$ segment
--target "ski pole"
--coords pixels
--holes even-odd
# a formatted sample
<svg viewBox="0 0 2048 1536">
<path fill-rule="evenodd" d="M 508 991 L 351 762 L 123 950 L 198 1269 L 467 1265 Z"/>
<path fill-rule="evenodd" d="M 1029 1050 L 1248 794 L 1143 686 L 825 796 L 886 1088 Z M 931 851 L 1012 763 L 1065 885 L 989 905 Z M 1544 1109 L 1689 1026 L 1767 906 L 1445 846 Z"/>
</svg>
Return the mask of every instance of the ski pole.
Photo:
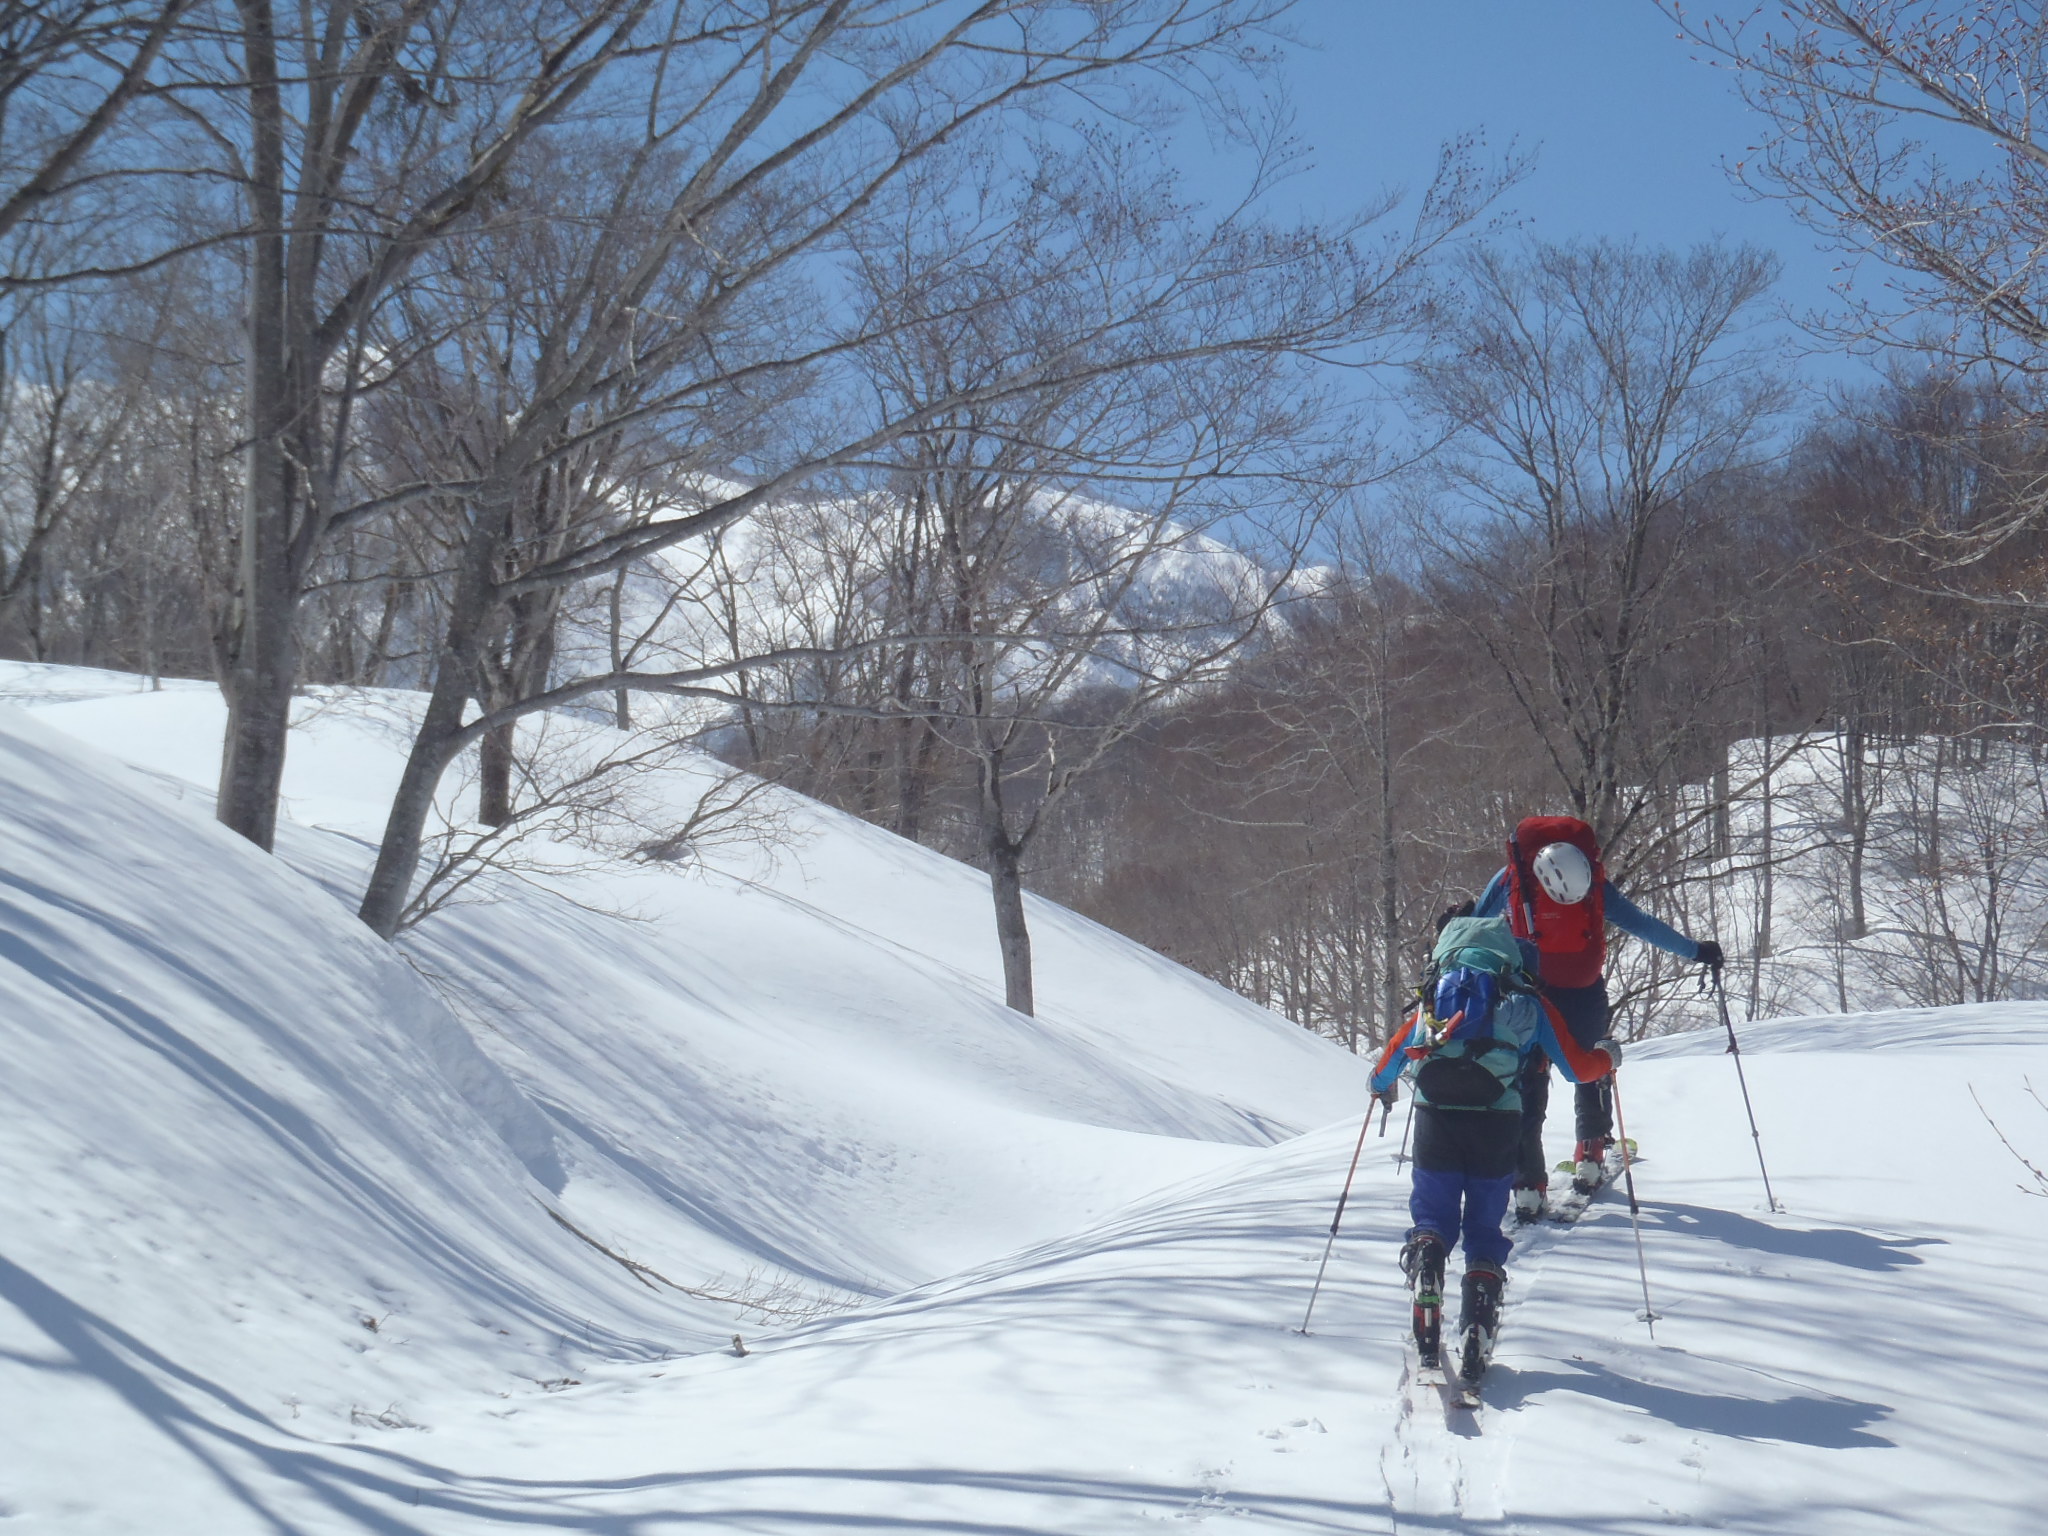
<svg viewBox="0 0 2048 1536">
<path fill-rule="evenodd" d="M 1296 1332 L 1307 1335 L 1309 1322 L 1335 1242 L 1372 1118 L 1372 1106 L 1368 1106 L 1330 1228 L 1328 1238 L 1302 1324 Z M 1391 1112 L 1391 1101 L 1382 1103 L 1382 1131 Z"/>
<path fill-rule="evenodd" d="M 1403 1166 L 1408 1157 L 1407 1150 L 1415 1114 L 1415 1102 L 1411 1091 L 1409 1111 L 1404 1121 L 1404 1131 L 1402 1140 L 1395 1159 L 1395 1167 L 1397 1171 Z"/>
<path fill-rule="evenodd" d="M 1734 1062 L 1763 1182 L 1766 1190 L 1768 1207 L 1774 1214 L 1783 1210 L 1772 1189 L 1762 1148 L 1760 1134 L 1746 1082 L 1738 1041 L 1733 1027 L 1720 968 L 1713 969 L 1713 984 L 1721 1019 L 1728 1038 L 1727 1052 Z"/>
<path fill-rule="evenodd" d="M 1647 1277 L 1647 1267 L 1640 1225 L 1639 1204 L 1633 1180 L 1632 1157 L 1618 1087 L 1618 1072 L 1610 1072 L 1610 1089 L 1622 1151 L 1625 1187 L 1627 1193 L 1645 1305 L 1641 1318 L 1646 1324 L 1653 1342 L 1656 1315 L 1652 1306 Z"/>
</svg>

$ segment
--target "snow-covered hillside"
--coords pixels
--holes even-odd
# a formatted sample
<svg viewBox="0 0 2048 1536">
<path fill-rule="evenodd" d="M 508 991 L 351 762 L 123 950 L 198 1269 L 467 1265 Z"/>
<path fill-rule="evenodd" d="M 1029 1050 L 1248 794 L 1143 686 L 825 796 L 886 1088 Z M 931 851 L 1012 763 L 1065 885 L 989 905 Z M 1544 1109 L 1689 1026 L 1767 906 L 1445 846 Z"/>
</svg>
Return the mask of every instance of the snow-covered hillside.
<svg viewBox="0 0 2048 1536">
<path fill-rule="evenodd" d="M 1710 857 L 1688 878 L 1654 894 L 1656 909 L 1686 933 L 1716 933 L 1738 959 L 1728 977 L 1738 1009 L 1768 1015 L 2048 997 L 2048 757 L 2026 740 L 1926 738 L 1895 740 L 1817 732 L 1809 736 L 1732 743 L 1723 780 L 1689 786 L 1679 800 Z M 1658 1028 L 1717 1027 L 1711 1001 L 1681 985 L 1656 1003 Z M 1629 945 L 1621 962 L 1633 981 L 1646 981 L 1664 962 L 1651 950 Z M 1712 808 L 1724 794 L 1729 800 L 1725 839 L 1716 846 Z"/>
<path fill-rule="evenodd" d="M 36 1534 L 779 1531 L 1112 1532 L 1211 1518 L 1278 1533 L 1438 1530 L 2031 1533 L 2048 1498 L 2039 1351 L 2048 1206 L 1997 1134 L 2048 1163 L 2048 1120 L 2025 1081 L 2048 1057 L 2048 1006 L 2020 1004 L 1783 1022 L 1750 1031 L 1745 1056 L 1783 1213 L 1766 1210 L 1731 1068 L 1714 1036 L 1675 1037 L 1630 1051 L 1623 1108 L 1637 1140 L 1655 1339 L 1646 1330 L 1626 1204 L 1609 1194 L 1578 1227 L 1531 1233 L 1516 1256 L 1501 1354 L 1477 1418 L 1450 1418 L 1403 1382 L 1399 1122 L 1372 1139 L 1310 1336 L 1295 1333 L 1364 1099 L 1363 1064 L 1083 920 L 1035 903 L 1042 1017 L 1004 1011 L 979 876 L 840 816 L 796 804 L 802 834 L 772 860 L 730 850 L 708 872 L 589 865 L 435 917 L 395 954 L 349 911 L 397 758 L 396 700 L 313 698 L 295 743 L 278 861 L 239 844 L 207 815 L 221 709 L 213 690 L 44 668 L 4 669 L 1 965 L 0 1522 Z"/>
<path fill-rule="evenodd" d="M 223 834 L 207 813 L 222 710 L 215 690 L 21 666 L 4 723 L 7 966 L 0 970 L 12 1296 L 7 1420 L 36 1452 L 0 1475 L 0 1503 L 43 1512 L 65 1529 L 148 1529 L 138 1513 L 212 1437 L 247 1417 L 319 1440 L 401 1433 L 469 1394 L 534 1393 L 605 1358 L 654 1358 L 709 1347 L 775 1319 L 891 1292 L 1074 1228 L 1165 1182 L 1243 1160 L 1249 1149 L 1341 1113 L 1356 1099 L 1357 1062 L 1085 921 L 1037 908 L 1046 1007 L 1035 1021 L 1004 1010 L 980 876 L 821 809 L 776 865 L 699 874 L 598 868 L 441 915 L 398 955 L 363 931 L 339 895 L 358 889 L 400 741 L 380 701 L 311 700 L 288 778 L 291 816 L 275 862 Z M 111 1462 L 155 1469 L 133 1485 L 104 1486 Z"/>
</svg>

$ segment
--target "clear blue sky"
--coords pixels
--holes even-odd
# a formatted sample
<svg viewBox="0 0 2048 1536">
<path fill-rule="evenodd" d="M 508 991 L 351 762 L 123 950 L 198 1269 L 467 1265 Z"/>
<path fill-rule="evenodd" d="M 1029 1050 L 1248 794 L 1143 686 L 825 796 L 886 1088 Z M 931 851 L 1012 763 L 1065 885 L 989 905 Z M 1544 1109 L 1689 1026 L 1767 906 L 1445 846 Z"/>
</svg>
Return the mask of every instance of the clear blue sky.
<svg viewBox="0 0 2048 1536">
<path fill-rule="evenodd" d="M 1390 182 L 1418 188 L 1428 181 L 1440 143 L 1463 130 L 1481 130 L 1496 147 L 1515 140 L 1537 152 L 1536 169 L 1504 202 L 1529 232 L 1547 239 L 1606 236 L 1682 246 L 1716 235 L 1749 241 L 1777 252 L 1785 264 L 1779 299 L 1796 312 L 1827 305 L 1839 258 L 1816 248 L 1813 237 L 1780 204 L 1747 200 L 1722 169 L 1755 142 L 1758 125 L 1724 73 L 1699 60 L 1649 0 L 1301 0 L 1293 25 L 1305 46 L 1291 50 L 1281 73 L 1312 165 L 1287 188 L 1286 200 L 1329 211 L 1356 204 Z M 1859 362 L 1807 359 L 1801 370 L 1819 381 L 1868 376 Z M 1199 185 L 1205 173 L 1196 154 L 1189 167 Z"/>
</svg>

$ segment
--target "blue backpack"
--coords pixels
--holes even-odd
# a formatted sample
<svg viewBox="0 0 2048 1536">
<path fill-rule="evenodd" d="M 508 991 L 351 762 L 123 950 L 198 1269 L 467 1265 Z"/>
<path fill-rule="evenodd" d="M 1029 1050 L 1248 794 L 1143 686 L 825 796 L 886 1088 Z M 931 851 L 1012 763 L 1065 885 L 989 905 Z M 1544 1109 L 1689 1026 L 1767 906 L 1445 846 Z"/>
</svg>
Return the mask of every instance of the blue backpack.
<svg viewBox="0 0 2048 1536">
<path fill-rule="evenodd" d="M 1520 978 L 1521 954 L 1504 919 L 1457 918 L 1445 926 L 1432 957 L 1438 974 L 1424 998 L 1427 1015 L 1425 1043 L 1408 1048 L 1421 1061 L 1414 1080 L 1419 1094 L 1427 1102 L 1444 1108 L 1491 1109 L 1509 1095 L 1518 1075 L 1521 1056 L 1519 1041 L 1495 1034 L 1494 1024 L 1499 1002 Z"/>
</svg>

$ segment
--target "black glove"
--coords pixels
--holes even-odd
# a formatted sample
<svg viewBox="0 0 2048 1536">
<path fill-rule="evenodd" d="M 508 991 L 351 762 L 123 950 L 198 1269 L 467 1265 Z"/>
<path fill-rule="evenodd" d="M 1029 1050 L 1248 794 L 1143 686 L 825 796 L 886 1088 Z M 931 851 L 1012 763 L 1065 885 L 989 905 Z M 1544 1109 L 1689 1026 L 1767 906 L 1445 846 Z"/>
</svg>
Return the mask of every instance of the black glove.
<svg viewBox="0 0 2048 1536">
<path fill-rule="evenodd" d="M 1711 939 L 1698 942 L 1697 961 L 1711 970 L 1717 972 L 1724 966 L 1725 958 L 1722 948 L 1716 941 Z"/>
<path fill-rule="evenodd" d="M 1390 1113 L 1398 1099 L 1398 1084 L 1382 1092 L 1373 1094 L 1373 1104 L 1385 1107 Z"/>
<path fill-rule="evenodd" d="M 1439 935 L 1451 920 L 1461 917 L 1468 917 L 1474 915 L 1475 903 L 1472 899 L 1447 909 L 1438 915 L 1435 921 L 1435 930 Z"/>
</svg>

